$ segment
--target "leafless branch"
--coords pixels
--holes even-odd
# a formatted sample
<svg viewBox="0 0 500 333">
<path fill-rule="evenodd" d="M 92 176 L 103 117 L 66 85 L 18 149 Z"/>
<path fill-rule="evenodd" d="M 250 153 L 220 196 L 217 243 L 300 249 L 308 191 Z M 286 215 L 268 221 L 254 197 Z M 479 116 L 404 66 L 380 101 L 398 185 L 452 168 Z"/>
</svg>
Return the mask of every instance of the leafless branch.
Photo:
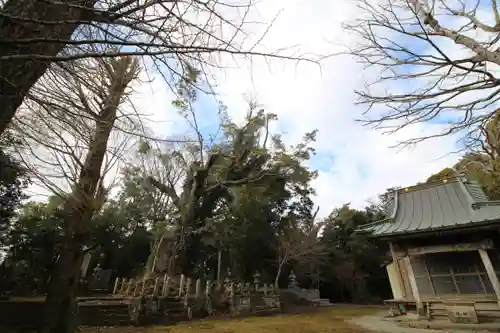
<svg viewBox="0 0 500 333">
<path fill-rule="evenodd" d="M 500 28 L 496 20 L 493 24 L 481 21 L 477 15 L 478 1 L 452 3 L 441 0 L 426 1 L 420 0 L 386 0 L 376 5 L 366 0 L 355 0 L 364 15 L 344 27 L 358 38 L 358 44 L 348 46 L 348 52 L 366 65 L 366 69 L 380 74 L 366 83 L 364 89 L 356 91 L 359 98 L 358 103 L 367 107 L 362 122 L 389 133 L 393 133 L 413 125 L 434 122 L 442 124 L 440 130 L 418 137 L 409 138 L 403 141 L 402 145 L 414 144 L 430 138 L 458 135 L 464 144 L 471 144 L 470 138 L 477 134 L 482 126 L 496 113 L 500 99 L 499 81 L 497 69 L 500 64 L 500 52 L 497 44 Z M 493 4 L 492 17 L 498 17 L 497 4 Z M 475 31 L 482 31 L 475 37 L 471 37 Z M 450 17 L 466 19 L 450 21 Z M 456 22 L 461 22 L 459 27 Z"/>
<path fill-rule="evenodd" d="M 48 0 L 8 0 L 0 9 L 0 97 L 4 104 L 0 117 L 0 134 L 5 129 L 29 90 L 53 62 L 64 62 L 81 59 L 138 55 L 147 58 L 152 67 L 170 83 L 184 77 L 186 64 L 201 71 L 205 79 L 210 78 L 210 72 L 228 64 L 221 60 L 221 54 L 246 58 L 257 56 L 318 63 L 319 57 L 298 53 L 298 48 L 265 52 L 257 49 L 268 29 L 261 32 L 261 22 L 257 22 L 253 10 L 256 0 L 152 0 L 128 1 L 108 0 L 72 0 L 68 1 Z"/>
<path fill-rule="evenodd" d="M 80 195 L 80 200 L 87 200 L 88 205 L 98 205 L 89 209 L 94 212 L 98 211 L 116 178 L 112 173 L 116 171 L 123 154 L 130 146 L 130 136 L 113 129 L 115 123 L 119 123 L 120 108 L 127 99 L 126 95 L 131 93 L 127 86 L 138 74 L 138 66 L 127 62 L 125 57 L 111 60 L 99 60 L 69 63 L 62 67 L 54 65 L 39 83 L 30 91 L 29 98 L 17 116 L 13 126 L 21 133 L 24 144 L 19 147 L 18 154 L 39 184 L 52 194 L 69 199 Z"/>
</svg>

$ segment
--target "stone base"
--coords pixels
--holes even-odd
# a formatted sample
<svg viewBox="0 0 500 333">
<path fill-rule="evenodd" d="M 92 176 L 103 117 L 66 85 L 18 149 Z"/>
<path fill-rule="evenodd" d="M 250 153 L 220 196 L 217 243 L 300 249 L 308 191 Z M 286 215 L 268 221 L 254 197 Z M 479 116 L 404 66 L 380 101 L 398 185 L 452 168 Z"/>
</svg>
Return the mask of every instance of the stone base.
<svg viewBox="0 0 500 333">
<path fill-rule="evenodd" d="M 459 331 L 484 332 L 500 332 L 500 323 L 486 323 L 474 324 L 454 323 L 444 320 L 436 320 L 428 321 L 420 320 L 418 321 L 402 321 L 398 323 L 398 326 L 406 328 L 430 329 L 433 330 L 448 330 L 452 332 Z"/>
<path fill-rule="evenodd" d="M 474 306 L 459 305 L 461 306 L 446 306 L 447 315 L 451 323 L 456 323 L 475 324 L 479 323 L 477 315 Z"/>
<path fill-rule="evenodd" d="M 319 298 L 317 299 L 313 299 L 312 302 L 315 306 L 326 307 L 333 306 L 329 299 Z"/>
</svg>

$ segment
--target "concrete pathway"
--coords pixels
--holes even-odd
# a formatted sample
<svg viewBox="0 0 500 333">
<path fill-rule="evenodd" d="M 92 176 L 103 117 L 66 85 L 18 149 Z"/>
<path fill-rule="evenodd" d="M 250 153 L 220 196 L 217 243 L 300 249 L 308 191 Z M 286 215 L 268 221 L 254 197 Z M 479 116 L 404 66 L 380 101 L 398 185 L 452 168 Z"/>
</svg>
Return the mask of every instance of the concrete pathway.
<svg viewBox="0 0 500 333">
<path fill-rule="evenodd" d="M 443 330 L 425 329 L 415 328 L 401 327 L 396 324 L 398 323 L 394 321 L 384 320 L 384 316 L 388 313 L 386 312 L 358 317 L 349 320 L 349 322 L 358 326 L 366 329 L 370 331 L 384 333 L 474 333 L 487 332 L 485 331 L 474 330 L 470 329 L 466 330 L 449 329 Z"/>
</svg>

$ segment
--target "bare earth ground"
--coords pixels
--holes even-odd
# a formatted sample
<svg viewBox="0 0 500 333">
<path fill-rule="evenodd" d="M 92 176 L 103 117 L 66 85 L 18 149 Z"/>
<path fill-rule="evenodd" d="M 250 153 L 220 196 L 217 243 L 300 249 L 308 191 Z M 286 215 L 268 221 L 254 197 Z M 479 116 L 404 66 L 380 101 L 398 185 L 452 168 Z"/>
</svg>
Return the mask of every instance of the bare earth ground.
<svg viewBox="0 0 500 333">
<path fill-rule="evenodd" d="M 287 333 L 365 333 L 373 332 L 348 321 L 361 316 L 374 314 L 381 311 L 378 309 L 356 308 L 323 308 L 313 312 L 309 311 L 299 314 L 291 314 L 263 317 L 253 317 L 241 319 L 209 319 L 171 326 L 135 327 L 84 328 L 81 333 L 198 333 L 276 333 L 280 332 Z"/>
<path fill-rule="evenodd" d="M 377 333 L 460 333 L 470 333 L 475 331 L 441 330 L 430 330 L 398 327 L 395 323 L 382 320 L 383 316 L 388 312 L 378 308 L 373 308 L 350 306 L 337 306 L 330 308 L 297 309 L 301 313 L 279 315 L 263 317 L 252 317 L 240 319 L 223 318 L 211 318 L 170 326 L 130 327 L 80 327 L 80 333 L 261 333 Z M 0 333 L 13 333 L 16 331 L 5 330 L 0 327 Z"/>
<path fill-rule="evenodd" d="M 383 313 L 374 313 L 348 319 L 348 322 L 368 331 L 365 332 L 374 332 L 397 333 L 449 333 L 468 333 L 471 331 L 455 330 L 454 331 L 448 330 L 436 330 L 422 329 L 402 327 L 398 326 L 395 322 L 382 320 L 383 316 L 388 312 L 386 311 Z"/>
<path fill-rule="evenodd" d="M 349 322 L 366 329 L 370 332 L 401 333 L 485 333 L 500 332 L 496 327 L 494 329 L 491 325 L 488 331 L 486 326 L 480 327 L 480 325 L 472 328 L 468 328 L 460 327 L 460 324 L 456 324 L 454 328 L 438 329 L 440 330 L 435 329 L 413 328 L 398 326 L 397 322 L 392 320 L 383 320 L 384 315 L 388 312 L 379 312 L 349 319 Z M 455 325 L 444 321 L 441 324 L 454 326 Z M 436 321 L 435 324 L 439 324 Z"/>
</svg>

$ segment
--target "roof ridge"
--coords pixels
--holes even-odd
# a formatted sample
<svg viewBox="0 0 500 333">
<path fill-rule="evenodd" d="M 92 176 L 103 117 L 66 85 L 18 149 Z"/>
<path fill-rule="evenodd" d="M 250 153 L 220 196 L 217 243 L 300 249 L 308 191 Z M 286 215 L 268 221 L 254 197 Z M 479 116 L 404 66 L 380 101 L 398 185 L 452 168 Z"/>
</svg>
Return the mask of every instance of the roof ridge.
<svg viewBox="0 0 500 333">
<path fill-rule="evenodd" d="M 466 185 L 464 181 L 464 177 L 460 177 L 456 180 L 458 180 L 459 186 L 463 192 L 464 192 L 468 202 L 470 205 L 473 209 L 476 202 L 475 198 L 474 198 L 469 189 Z"/>
<path fill-rule="evenodd" d="M 447 184 L 451 182 L 455 182 L 459 181 L 458 179 L 462 177 L 460 176 L 452 176 L 454 177 L 450 177 L 442 178 L 438 180 L 430 182 L 416 184 L 416 185 L 405 187 L 398 190 L 398 192 L 406 193 L 411 192 L 418 191 L 430 188 L 441 186 L 444 184 Z"/>
</svg>

